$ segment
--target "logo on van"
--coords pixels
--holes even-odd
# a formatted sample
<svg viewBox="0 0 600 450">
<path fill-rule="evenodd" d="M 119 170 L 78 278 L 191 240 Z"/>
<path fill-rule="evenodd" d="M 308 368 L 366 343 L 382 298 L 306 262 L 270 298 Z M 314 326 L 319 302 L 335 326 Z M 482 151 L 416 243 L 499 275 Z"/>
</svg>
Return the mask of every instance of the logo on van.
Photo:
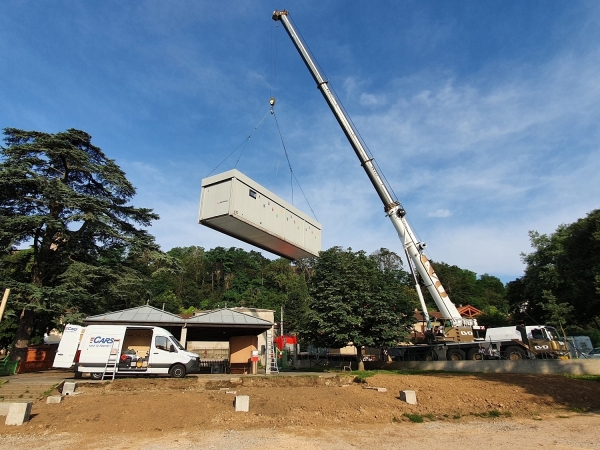
<svg viewBox="0 0 600 450">
<path fill-rule="evenodd" d="M 78 328 L 74 327 L 67 326 L 66 328 L 65 326 L 65 332 L 74 332 L 78 331 Z"/>
<path fill-rule="evenodd" d="M 104 338 L 100 336 L 90 337 L 90 344 L 111 344 L 114 342 L 114 338 L 110 337 L 108 337 Z"/>
</svg>

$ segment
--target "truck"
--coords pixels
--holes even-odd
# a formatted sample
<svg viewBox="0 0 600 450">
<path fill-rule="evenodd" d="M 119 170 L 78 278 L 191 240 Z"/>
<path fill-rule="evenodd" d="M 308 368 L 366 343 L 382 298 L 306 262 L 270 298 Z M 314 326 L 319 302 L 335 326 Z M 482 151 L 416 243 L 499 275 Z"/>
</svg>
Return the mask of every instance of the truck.
<svg viewBox="0 0 600 450">
<path fill-rule="evenodd" d="M 427 343 L 402 345 L 388 349 L 388 354 L 393 360 L 398 361 L 474 360 L 495 359 L 517 360 L 532 359 L 555 359 L 567 357 L 568 353 L 565 343 L 555 328 L 547 325 L 528 326 L 521 325 L 508 327 L 488 328 L 482 333 L 478 333 L 473 340 L 458 341 L 454 339 L 439 335 Z"/>
<path fill-rule="evenodd" d="M 89 373 L 92 379 L 101 380 L 118 376 L 166 375 L 176 378 L 183 378 L 189 373 L 197 373 L 200 368 L 200 358 L 197 354 L 186 351 L 174 336 L 163 328 L 152 326 L 114 325 L 91 325 L 84 327 L 78 325 L 66 324 L 53 364 L 54 368 L 74 368 L 75 378 L 81 378 L 84 373 Z"/>
<path fill-rule="evenodd" d="M 551 357 L 568 353 L 564 342 L 555 340 L 556 330 L 544 326 L 538 327 L 548 338 L 531 349 L 528 345 L 529 339 L 526 331 L 515 332 L 516 339 L 497 341 L 492 337 L 488 340 L 485 328 L 477 324 L 476 319 L 462 317 L 446 292 L 430 261 L 425 254 L 426 243 L 418 240 L 406 217 L 406 211 L 398 199 L 393 196 L 390 188 L 375 163 L 373 156 L 369 154 L 352 122 L 329 87 L 329 81 L 325 79 L 290 20 L 288 10 L 275 10 L 272 15 L 273 20 L 280 21 L 308 69 L 354 151 L 383 204 L 384 211 L 396 230 L 404 251 L 420 304 L 425 323 L 424 343 L 415 343 L 413 349 L 405 346 L 403 354 L 417 355 L 432 359 L 464 359 L 471 355 L 471 359 L 478 359 L 481 352 L 480 344 L 487 343 L 487 349 L 514 360 L 541 354 Z M 442 316 L 442 322 L 438 329 L 434 329 L 421 289 L 421 284 L 427 289 Z M 497 348 L 491 348 L 491 344 L 498 344 Z"/>
</svg>

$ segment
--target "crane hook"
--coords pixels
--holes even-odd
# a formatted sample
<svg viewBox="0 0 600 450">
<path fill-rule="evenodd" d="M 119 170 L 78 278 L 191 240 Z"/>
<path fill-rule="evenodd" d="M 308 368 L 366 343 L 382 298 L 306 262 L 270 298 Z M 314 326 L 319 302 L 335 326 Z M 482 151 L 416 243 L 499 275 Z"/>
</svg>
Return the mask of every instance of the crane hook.
<svg viewBox="0 0 600 450">
<path fill-rule="evenodd" d="M 271 114 L 274 114 L 274 106 L 276 101 L 275 97 L 271 97 L 269 101 L 270 106 L 271 104 L 271 108 L 270 110 Z"/>
</svg>

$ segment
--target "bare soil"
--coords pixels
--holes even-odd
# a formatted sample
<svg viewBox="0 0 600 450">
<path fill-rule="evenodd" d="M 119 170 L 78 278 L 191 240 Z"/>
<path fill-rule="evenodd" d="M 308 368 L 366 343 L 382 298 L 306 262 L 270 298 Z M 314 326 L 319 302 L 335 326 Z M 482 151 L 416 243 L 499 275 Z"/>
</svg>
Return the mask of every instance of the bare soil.
<svg viewBox="0 0 600 450">
<path fill-rule="evenodd" d="M 273 448 L 313 448 L 334 449 L 357 445 L 376 445 L 395 448 L 406 440 L 431 445 L 448 442 L 444 436 L 455 436 L 459 441 L 479 435 L 486 438 L 485 445 L 511 449 L 517 441 L 521 448 L 531 448 L 550 443 L 556 448 L 600 448 L 600 382 L 549 375 L 496 374 L 428 374 L 400 375 L 382 373 L 366 379 L 365 383 L 356 382 L 352 376 L 246 377 L 218 381 L 194 377 L 182 379 L 120 379 L 111 383 L 91 384 L 79 383 L 76 394 L 64 398 L 61 404 L 46 404 L 45 398 L 34 401 L 31 421 L 19 427 L 0 424 L 0 448 L 64 448 L 66 443 L 97 448 L 261 448 L 267 445 Z M 233 404 L 235 395 L 250 395 L 250 412 L 236 412 Z M 400 390 L 415 390 L 419 404 L 410 405 L 399 400 Z M 387 392 L 379 392 L 372 387 L 386 388 Z"/>
</svg>

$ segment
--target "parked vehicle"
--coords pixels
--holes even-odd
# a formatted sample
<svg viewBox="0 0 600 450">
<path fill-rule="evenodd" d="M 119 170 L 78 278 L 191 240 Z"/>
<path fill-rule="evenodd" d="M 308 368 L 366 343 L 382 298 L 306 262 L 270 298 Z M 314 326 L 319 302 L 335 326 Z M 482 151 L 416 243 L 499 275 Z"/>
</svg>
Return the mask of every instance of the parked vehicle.
<svg viewBox="0 0 600 450">
<path fill-rule="evenodd" d="M 587 354 L 593 350 L 593 345 L 589 336 L 567 336 L 567 340 L 571 355 L 575 358 L 585 358 Z"/>
<path fill-rule="evenodd" d="M 495 359 L 520 360 L 529 359 L 549 359 L 568 358 L 568 351 L 565 343 L 560 337 L 556 329 L 550 326 L 513 326 L 509 327 L 492 328 L 485 330 L 484 334 L 469 341 L 458 342 L 451 338 L 439 337 L 437 340 L 422 344 L 412 344 L 395 347 L 388 350 L 390 357 L 395 360 L 427 360 L 431 361 L 440 360 L 472 360 Z"/>
<path fill-rule="evenodd" d="M 104 379 L 107 375 L 113 378 L 117 375 L 124 376 L 155 375 L 167 375 L 177 378 L 182 378 L 189 373 L 198 373 L 200 365 L 200 358 L 197 354 L 186 351 L 172 334 L 163 328 L 147 326 L 105 325 L 92 325 L 85 327 L 74 325 L 66 325 L 53 365 L 57 368 L 74 368 L 76 378 L 88 372 L 93 379 Z"/>
<path fill-rule="evenodd" d="M 585 358 L 600 358 L 600 347 L 598 348 L 594 348 L 593 350 L 586 354 Z"/>
</svg>

